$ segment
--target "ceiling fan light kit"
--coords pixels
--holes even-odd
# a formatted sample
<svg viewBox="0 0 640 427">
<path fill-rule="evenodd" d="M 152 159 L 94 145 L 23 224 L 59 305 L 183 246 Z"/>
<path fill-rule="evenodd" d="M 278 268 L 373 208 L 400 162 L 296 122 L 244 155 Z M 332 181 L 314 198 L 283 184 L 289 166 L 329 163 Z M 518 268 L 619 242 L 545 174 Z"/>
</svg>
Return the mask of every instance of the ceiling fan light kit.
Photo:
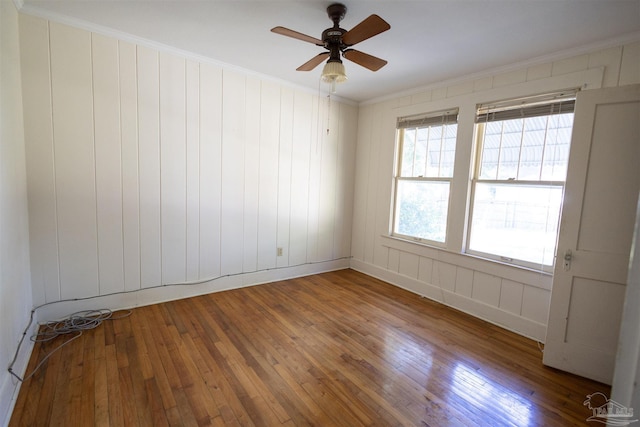
<svg viewBox="0 0 640 427">
<path fill-rule="evenodd" d="M 341 56 L 372 71 L 376 71 L 386 65 L 387 61 L 351 48 L 351 46 L 390 29 L 390 25 L 377 15 L 371 15 L 353 28 L 347 31 L 339 27 L 339 23 L 345 16 L 347 9 L 344 4 L 334 3 L 327 8 L 327 13 L 334 25 L 322 32 L 322 40 L 284 27 L 274 27 L 271 31 L 275 33 L 311 43 L 324 48 L 328 51 L 321 53 L 297 68 L 297 71 L 311 71 L 328 58 L 321 75 L 321 80 L 330 84 L 333 93 L 337 84 L 347 80 L 346 71 Z"/>
<path fill-rule="evenodd" d="M 332 61 L 326 63 L 323 69 L 321 77 L 324 82 L 331 84 L 331 89 L 332 93 L 336 93 L 336 84 L 339 83 L 345 82 L 347 79 L 345 68 L 343 62 Z"/>
</svg>

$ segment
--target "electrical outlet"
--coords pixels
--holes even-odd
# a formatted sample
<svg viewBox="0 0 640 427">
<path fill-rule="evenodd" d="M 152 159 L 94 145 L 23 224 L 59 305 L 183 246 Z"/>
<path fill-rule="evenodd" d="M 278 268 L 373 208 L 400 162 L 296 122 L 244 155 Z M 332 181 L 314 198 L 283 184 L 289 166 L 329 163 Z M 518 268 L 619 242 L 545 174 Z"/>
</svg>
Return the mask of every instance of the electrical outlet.
<svg viewBox="0 0 640 427">
<path fill-rule="evenodd" d="M 283 256 L 283 248 L 279 247 L 277 249 L 277 256 Z"/>
</svg>

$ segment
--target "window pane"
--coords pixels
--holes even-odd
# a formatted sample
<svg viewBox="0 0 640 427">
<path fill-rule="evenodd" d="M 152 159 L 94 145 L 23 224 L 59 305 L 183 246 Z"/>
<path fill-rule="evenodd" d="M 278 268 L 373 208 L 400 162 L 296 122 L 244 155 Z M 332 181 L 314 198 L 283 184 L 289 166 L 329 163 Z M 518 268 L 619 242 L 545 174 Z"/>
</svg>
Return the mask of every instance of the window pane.
<svg viewBox="0 0 640 427">
<path fill-rule="evenodd" d="M 539 265 L 553 265 L 562 195 L 561 186 L 476 183 L 473 208 L 473 215 L 469 246 L 471 250 L 524 261 Z"/>
<path fill-rule="evenodd" d="M 566 177 L 567 168 L 573 123 L 573 114 L 562 114 L 549 117 L 549 122 L 543 160 L 542 171 L 542 180 L 553 180 L 564 181 Z"/>
<path fill-rule="evenodd" d="M 427 174 L 424 176 L 433 177 L 439 177 L 441 147 L 443 133 L 441 125 L 436 127 L 432 127 L 430 131 L 428 149 L 428 155 Z"/>
<path fill-rule="evenodd" d="M 543 153 L 546 134 L 546 128 L 548 117 L 534 117 L 525 119 L 522 146 L 522 151 L 520 155 L 520 161 L 518 173 L 518 179 L 523 180 L 539 180 L 541 171 Z"/>
<path fill-rule="evenodd" d="M 573 121 L 573 113 L 548 116 L 530 117 L 523 119 L 516 119 L 486 123 L 482 144 L 482 155 L 478 179 L 487 180 L 565 181 Z"/>
<path fill-rule="evenodd" d="M 514 120 L 509 120 L 504 122 L 504 129 L 501 142 L 500 159 L 498 169 L 498 179 L 515 179 L 517 175 L 524 120 L 522 119 L 518 119 Z"/>
<path fill-rule="evenodd" d="M 415 154 L 413 172 L 410 176 L 417 177 L 421 176 L 425 176 L 425 172 L 427 160 L 428 128 L 420 128 L 416 130 L 416 135 Z"/>
<path fill-rule="evenodd" d="M 402 141 L 402 152 L 401 171 L 400 176 L 413 176 L 413 162 L 415 151 L 415 147 L 416 129 L 407 129 L 402 131 L 403 132 Z"/>
<path fill-rule="evenodd" d="M 484 125 L 484 129 L 485 127 L 482 149 L 483 149 L 482 154 L 479 178 L 484 179 L 497 179 L 498 161 L 499 161 L 502 133 L 502 122 L 491 122 Z"/>
<path fill-rule="evenodd" d="M 415 181 L 399 180 L 397 188 L 396 205 L 394 232 L 399 234 L 441 242 L 445 242 L 449 194 L 449 182 Z"/>
<path fill-rule="evenodd" d="M 454 164 L 457 127 L 457 123 L 452 124 L 434 125 L 417 128 L 409 128 L 401 130 L 403 140 L 401 157 L 400 176 L 405 177 L 452 177 Z"/>
<path fill-rule="evenodd" d="M 440 171 L 440 177 L 453 177 L 453 173 L 455 157 L 456 140 L 457 132 L 457 124 L 445 126 L 445 136 L 444 134 Z"/>
</svg>

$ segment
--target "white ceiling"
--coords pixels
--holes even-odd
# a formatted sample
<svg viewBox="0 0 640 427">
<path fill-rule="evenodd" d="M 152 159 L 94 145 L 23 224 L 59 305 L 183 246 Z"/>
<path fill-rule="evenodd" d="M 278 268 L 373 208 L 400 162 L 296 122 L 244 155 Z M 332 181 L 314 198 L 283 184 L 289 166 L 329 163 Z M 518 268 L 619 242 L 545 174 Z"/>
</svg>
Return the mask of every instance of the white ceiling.
<svg viewBox="0 0 640 427">
<path fill-rule="evenodd" d="M 349 81 L 338 86 L 338 96 L 358 102 L 374 99 L 447 80 L 453 80 L 498 69 L 508 69 L 510 64 L 542 60 L 580 52 L 581 48 L 605 47 L 619 41 L 640 40 L 640 0 L 497 0 L 357 1 L 343 0 L 349 10 L 340 26 L 348 30 L 374 12 L 391 24 L 391 30 L 356 45 L 356 49 L 390 61 L 387 65 L 375 73 L 345 60 Z M 274 77 L 318 91 L 321 66 L 309 72 L 296 72 L 296 68 L 325 49 L 314 45 L 272 33 L 269 29 L 279 25 L 319 38 L 323 30 L 333 25 L 326 14 L 326 7 L 334 2 L 321 0 L 293 1 L 147 0 L 143 1 L 69 0 L 24 0 L 23 11 L 57 20 L 129 35 L 185 51 L 260 74 Z"/>
</svg>

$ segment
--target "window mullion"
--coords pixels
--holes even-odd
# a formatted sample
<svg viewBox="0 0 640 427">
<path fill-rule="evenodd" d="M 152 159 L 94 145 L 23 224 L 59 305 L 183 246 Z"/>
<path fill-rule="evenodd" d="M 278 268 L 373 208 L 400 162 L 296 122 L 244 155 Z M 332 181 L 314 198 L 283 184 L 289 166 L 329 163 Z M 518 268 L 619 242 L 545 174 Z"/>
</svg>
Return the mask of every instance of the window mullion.
<svg viewBox="0 0 640 427">
<path fill-rule="evenodd" d="M 413 153 L 411 167 L 411 176 L 415 176 L 415 161 L 417 149 L 417 129 L 413 129 L 414 134 L 413 141 L 414 141 L 413 148 Z"/>
<path fill-rule="evenodd" d="M 441 175 L 442 157 L 444 146 L 445 137 L 446 131 L 446 125 L 442 125 L 442 129 L 440 141 L 439 157 L 438 166 L 438 176 L 440 177 Z"/>
<path fill-rule="evenodd" d="M 545 131 L 543 145 L 543 149 L 542 153 L 540 169 L 539 174 L 539 179 L 541 180 L 543 175 L 544 165 L 545 160 L 547 153 L 547 146 L 548 148 L 547 140 L 549 129 L 551 116 L 546 118 Z"/>
<path fill-rule="evenodd" d="M 496 166 L 496 178 L 500 177 L 500 168 L 502 156 L 502 150 L 504 135 L 504 131 L 505 127 L 504 122 L 501 122 L 501 132 L 500 141 L 498 149 L 497 163 Z"/>
<path fill-rule="evenodd" d="M 428 175 L 427 170 L 428 172 L 429 158 L 429 143 L 431 130 L 431 126 L 430 126 L 426 128 L 426 132 L 425 153 L 425 158 L 424 167 L 425 175 Z"/>
<path fill-rule="evenodd" d="M 473 175 L 476 181 L 480 178 L 482 167 L 482 163 L 484 159 L 484 151 L 485 147 L 486 135 L 487 128 L 486 123 L 481 123 L 477 125 L 482 127 L 482 140 L 478 140 L 479 136 L 477 136 L 475 141 L 477 148 L 478 152 L 477 159 L 475 165 L 475 170 Z"/>
<path fill-rule="evenodd" d="M 524 136 L 525 132 L 526 118 L 524 118 L 522 122 L 522 126 L 520 140 L 520 146 L 518 156 L 518 162 L 516 168 L 516 172 L 515 177 L 516 181 L 520 175 L 519 173 L 520 171 L 520 166 L 522 159 L 522 153 L 524 146 Z"/>
</svg>

